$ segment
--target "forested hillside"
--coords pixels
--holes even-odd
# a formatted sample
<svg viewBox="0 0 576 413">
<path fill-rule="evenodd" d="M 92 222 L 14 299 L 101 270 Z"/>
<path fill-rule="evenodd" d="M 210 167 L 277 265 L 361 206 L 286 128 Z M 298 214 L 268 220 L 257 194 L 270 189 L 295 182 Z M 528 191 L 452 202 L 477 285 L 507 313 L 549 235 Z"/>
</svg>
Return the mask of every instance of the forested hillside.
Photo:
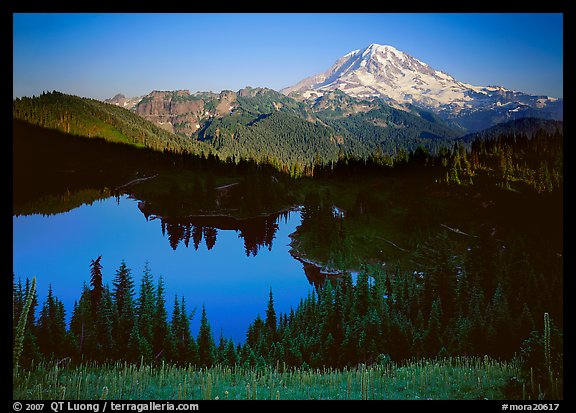
<svg viewBox="0 0 576 413">
<path fill-rule="evenodd" d="M 455 183 L 470 183 L 477 170 L 501 170 L 504 186 L 509 188 L 512 181 L 521 181 L 545 191 L 552 185 L 560 186 L 562 152 L 549 145 L 562 145 L 562 122 L 529 118 L 498 125 L 484 131 L 458 138 L 458 133 L 433 114 L 414 107 L 410 112 L 394 108 L 378 101 L 358 100 L 338 91 L 323 96 L 306 105 L 272 90 L 245 88 L 237 94 L 230 92 L 215 96 L 191 97 L 182 93 L 173 98 L 179 101 L 206 102 L 206 107 L 216 109 L 219 99 L 233 100 L 235 104 L 220 116 L 208 116 L 198 130 L 189 136 L 171 133 L 123 108 L 94 100 L 67 95 L 58 92 L 46 93 L 38 97 L 17 99 L 13 103 L 13 118 L 73 135 L 93 137 L 171 153 L 182 153 L 206 157 L 212 155 L 223 161 L 235 163 L 246 160 L 269 165 L 294 177 L 314 175 L 318 168 L 334 168 L 335 164 L 352 161 L 368 162 L 390 166 L 406 161 L 410 153 L 417 157 L 434 158 L 447 168 L 444 180 Z"/>
<path fill-rule="evenodd" d="M 165 131 L 148 121 L 128 110 L 96 100 L 69 95 L 54 91 L 30 98 L 18 98 L 13 101 L 13 118 L 46 128 L 55 129 L 68 134 L 90 137 L 99 137 L 114 142 L 126 143 L 137 146 L 150 148 L 158 151 L 185 152 L 202 155 L 211 153 L 210 146 Z"/>
<path fill-rule="evenodd" d="M 407 111 L 393 108 L 380 101 L 367 102 L 354 99 L 341 92 L 332 93 L 315 102 L 302 103 L 270 89 L 262 88 L 246 88 L 236 92 L 226 91 L 219 94 L 190 94 L 186 91 L 168 92 L 154 92 L 142 99 L 134 109 L 139 115 L 115 105 L 55 92 L 45 93 L 38 97 L 17 99 L 13 103 L 13 117 L 46 128 L 56 129 L 65 133 L 89 137 L 100 137 L 113 142 L 121 142 L 163 151 L 201 155 L 215 154 L 220 160 L 235 162 L 246 160 L 269 164 L 292 176 L 313 175 L 315 167 L 333 163 L 344 158 L 367 160 L 375 152 L 395 158 L 399 152 L 408 152 L 421 145 L 434 153 L 451 142 L 459 134 L 433 114 L 420 110 Z"/>
<path fill-rule="evenodd" d="M 340 91 L 332 92 L 314 100 L 300 102 L 269 89 L 256 89 L 246 88 L 239 92 L 234 110 L 226 116 L 207 119 L 197 134 L 201 140 L 210 140 L 224 158 L 238 159 L 245 158 L 270 163 L 293 174 L 312 174 L 315 167 L 332 163 L 343 158 L 368 159 L 375 151 L 395 158 L 399 151 L 409 152 L 419 146 L 424 146 L 434 153 L 441 147 L 450 145 L 451 139 L 458 136 L 458 132 L 430 112 L 414 109 L 407 111 L 394 108 L 379 100 L 368 101 L 355 99 Z"/>
</svg>

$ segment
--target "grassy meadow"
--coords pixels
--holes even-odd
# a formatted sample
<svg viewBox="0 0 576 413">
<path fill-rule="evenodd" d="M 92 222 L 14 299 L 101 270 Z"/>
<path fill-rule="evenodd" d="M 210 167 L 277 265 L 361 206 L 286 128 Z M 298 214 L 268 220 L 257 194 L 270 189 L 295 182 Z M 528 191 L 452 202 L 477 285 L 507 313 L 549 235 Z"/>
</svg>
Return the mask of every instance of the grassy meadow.
<svg viewBox="0 0 576 413">
<path fill-rule="evenodd" d="M 198 369 L 192 366 L 182 367 L 171 365 L 154 366 L 116 363 L 112 365 L 98 366 L 88 364 L 71 367 L 62 367 L 42 363 L 30 369 L 14 373 L 13 399 L 87 400 L 108 399 L 116 400 L 129 399 L 255 400 L 286 399 L 309 400 L 403 400 L 432 399 L 497 399 L 524 398 L 527 390 L 513 384 L 520 373 L 518 365 L 513 362 L 501 362 L 485 357 L 457 357 L 443 359 L 412 361 L 400 366 L 391 362 L 369 366 L 358 366 L 352 369 L 285 369 L 281 366 L 260 368 L 235 366 L 229 367 L 217 366 L 205 369 Z"/>
</svg>

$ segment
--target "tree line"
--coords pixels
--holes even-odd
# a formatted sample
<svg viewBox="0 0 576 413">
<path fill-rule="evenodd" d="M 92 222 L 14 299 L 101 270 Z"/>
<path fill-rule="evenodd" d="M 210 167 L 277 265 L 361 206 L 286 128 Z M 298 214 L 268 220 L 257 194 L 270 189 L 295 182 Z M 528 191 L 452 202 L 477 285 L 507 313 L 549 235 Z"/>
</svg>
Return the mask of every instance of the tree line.
<svg viewBox="0 0 576 413">
<path fill-rule="evenodd" d="M 388 167 L 400 165 L 414 159 L 441 166 L 445 171 L 440 179 L 453 184 L 470 184 L 481 170 L 500 174 L 502 187 L 510 188 L 516 182 L 523 182 L 534 187 L 539 192 L 550 192 L 561 183 L 561 132 L 558 128 L 559 122 L 531 119 L 492 128 L 485 132 L 457 139 L 458 133 L 435 115 L 421 110 L 401 111 L 380 103 L 367 112 L 347 113 L 324 109 L 313 109 L 268 89 L 238 97 L 238 107 L 228 115 L 208 119 L 192 137 L 170 133 L 128 110 L 92 99 L 81 98 L 54 91 L 38 97 L 15 99 L 13 103 L 13 118 L 21 121 L 73 135 L 104 138 L 108 141 L 125 143 L 200 162 L 204 159 L 217 159 L 224 163 L 234 164 L 249 162 L 259 165 L 268 165 L 293 177 L 312 176 L 335 168 L 357 163 Z"/>
<path fill-rule="evenodd" d="M 341 153 L 336 163 L 330 164 L 316 165 L 314 176 L 347 175 L 351 170 L 362 173 L 384 173 L 389 170 L 398 169 L 405 172 L 407 168 L 414 170 L 426 169 L 434 182 L 457 186 L 490 185 L 505 189 L 534 191 L 540 194 L 547 194 L 563 189 L 563 133 L 561 129 L 547 130 L 540 126 L 533 134 L 525 133 L 511 133 L 501 132 L 492 136 L 478 136 L 470 142 L 458 140 L 449 145 L 438 147 L 433 151 L 422 145 L 418 145 L 412 150 L 399 149 L 393 156 L 377 148 L 367 159 Z"/>
<path fill-rule="evenodd" d="M 205 308 L 201 309 L 199 334 L 194 338 L 190 330 L 190 321 L 197 309 L 190 311 L 184 296 L 174 297 L 170 319 L 167 310 L 164 282 L 161 277 L 155 282 L 147 264 L 144 269 L 137 294 L 132 272 L 123 261 L 116 271 L 111 288 L 104 283 L 100 256 L 90 263 L 90 285 L 85 284 L 79 299 L 74 305 L 69 326 L 65 323 L 65 308 L 50 288 L 36 319 L 38 300 L 28 278 L 23 286 L 21 280 L 13 282 L 13 333 L 16 346 L 20 316 L 27 318 L 20 365 L 25 366 L 42 359 L 70 360 L 74 363 L 91 362 L 104 363 L 118 361 L 156 363 L 166 362 L 181 365 L 211 366 L 216 364 L 261 366 L 281 364 L 294 367 L 342 367 L 385 362 L 390 359 L 399 363 L 414 358 L 433 358 L 438 356 L 485 355 L 508 360 L 517 355 L 538 374 L 544 374 L 543 330 L 542 313 L 550 314 L 548 362 L 561 379 L 563 353 L 562 340 L 562 279 L 558 272 L 544 274 L 519 248 L 504 249 L 497 243 L 484 237 L 463 256 L 454 256 L 452 245 L 446 233 L 441 233 L 419 248 L 415 256 L 415 272 L 402 271 L 399 265 L 390 270 L 366 266 L 356 275 L 356 280 L 349 274 L 329 279 L 287 313 L 276 314 L 272 290 L 264 317 L 259 316 L 248 326 L 245 343 L 236 343 L 224 337 L 214 340 Z M 29 300 L 29 311 L 24 311 Z"/>
</svg>

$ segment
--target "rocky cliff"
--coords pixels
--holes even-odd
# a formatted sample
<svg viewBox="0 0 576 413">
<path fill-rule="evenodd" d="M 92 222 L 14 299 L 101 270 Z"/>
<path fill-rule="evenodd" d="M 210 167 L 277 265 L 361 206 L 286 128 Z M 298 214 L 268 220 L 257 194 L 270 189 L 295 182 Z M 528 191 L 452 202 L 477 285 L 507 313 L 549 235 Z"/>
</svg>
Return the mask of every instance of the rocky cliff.
<svg viewBox="0 0 576 413">
<path fill-rule="evenodd" d="M 135 112 L 139 115 L 168 131 L 186 136 L 190 136 L 200 128 L 204 121 L 214 116 L 221 117 L 233 110 L 236 99 L 236 93 L 229 91 L 224 91 L 219 94 L 207 93 L 190 94 L 189 90 L 178 90 L 174 91 L 154 91 L 144 97 L 135 108 Z"/>
</svg>

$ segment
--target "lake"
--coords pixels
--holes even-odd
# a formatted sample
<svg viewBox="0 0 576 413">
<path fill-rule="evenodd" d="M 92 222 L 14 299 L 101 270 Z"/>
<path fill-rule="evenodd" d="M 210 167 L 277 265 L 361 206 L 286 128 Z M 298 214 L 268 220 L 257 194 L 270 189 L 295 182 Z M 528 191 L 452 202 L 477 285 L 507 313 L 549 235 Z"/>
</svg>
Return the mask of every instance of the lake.
<svg viewBox="0 0 576 413">
<path fill-rule="evenodd" d="M 13 269 L 16 280 L 37 277 L 39 309 L 45 300 L 50 285 L 57 296 L 64 304 L 69 322 L 75 301 L 79 299 L 84 283 L 90 284 L 90 261 L 102 255 L 104 281 L 112 288 L 112 281 L 122 261 L 131 269 L 137 295 L 144 267 L 147 261 L 156 282 L 161 275 L 165 282 L 167 311 L 171 315 L 175 295 L 185 296 L 187 311 L 197 308 L 191 327 L 195 337 L 198 331 L 201 309 L 204 304 L 216 341 L 221 333 L 237 342 L 244 342 L 248 325 L 260 314 L 264 319 L 270 289 L 272 288 L 276 312 L 288 312 L 314 288 L 304 269 L 305 264 L 310 277 L 314 277 L 314 269 L 290 255 L 290 236 L 302 222 L 301 211 L 296 210 L 254 218 L 248 221 L 231 219 L 227 217 L 194 217 L 183 223 L 142 213 L 143 203 L 126 195 L 97 201 L 60 214 L 43 216 L 38 214 L 13 217 Z"/>
</svg>

